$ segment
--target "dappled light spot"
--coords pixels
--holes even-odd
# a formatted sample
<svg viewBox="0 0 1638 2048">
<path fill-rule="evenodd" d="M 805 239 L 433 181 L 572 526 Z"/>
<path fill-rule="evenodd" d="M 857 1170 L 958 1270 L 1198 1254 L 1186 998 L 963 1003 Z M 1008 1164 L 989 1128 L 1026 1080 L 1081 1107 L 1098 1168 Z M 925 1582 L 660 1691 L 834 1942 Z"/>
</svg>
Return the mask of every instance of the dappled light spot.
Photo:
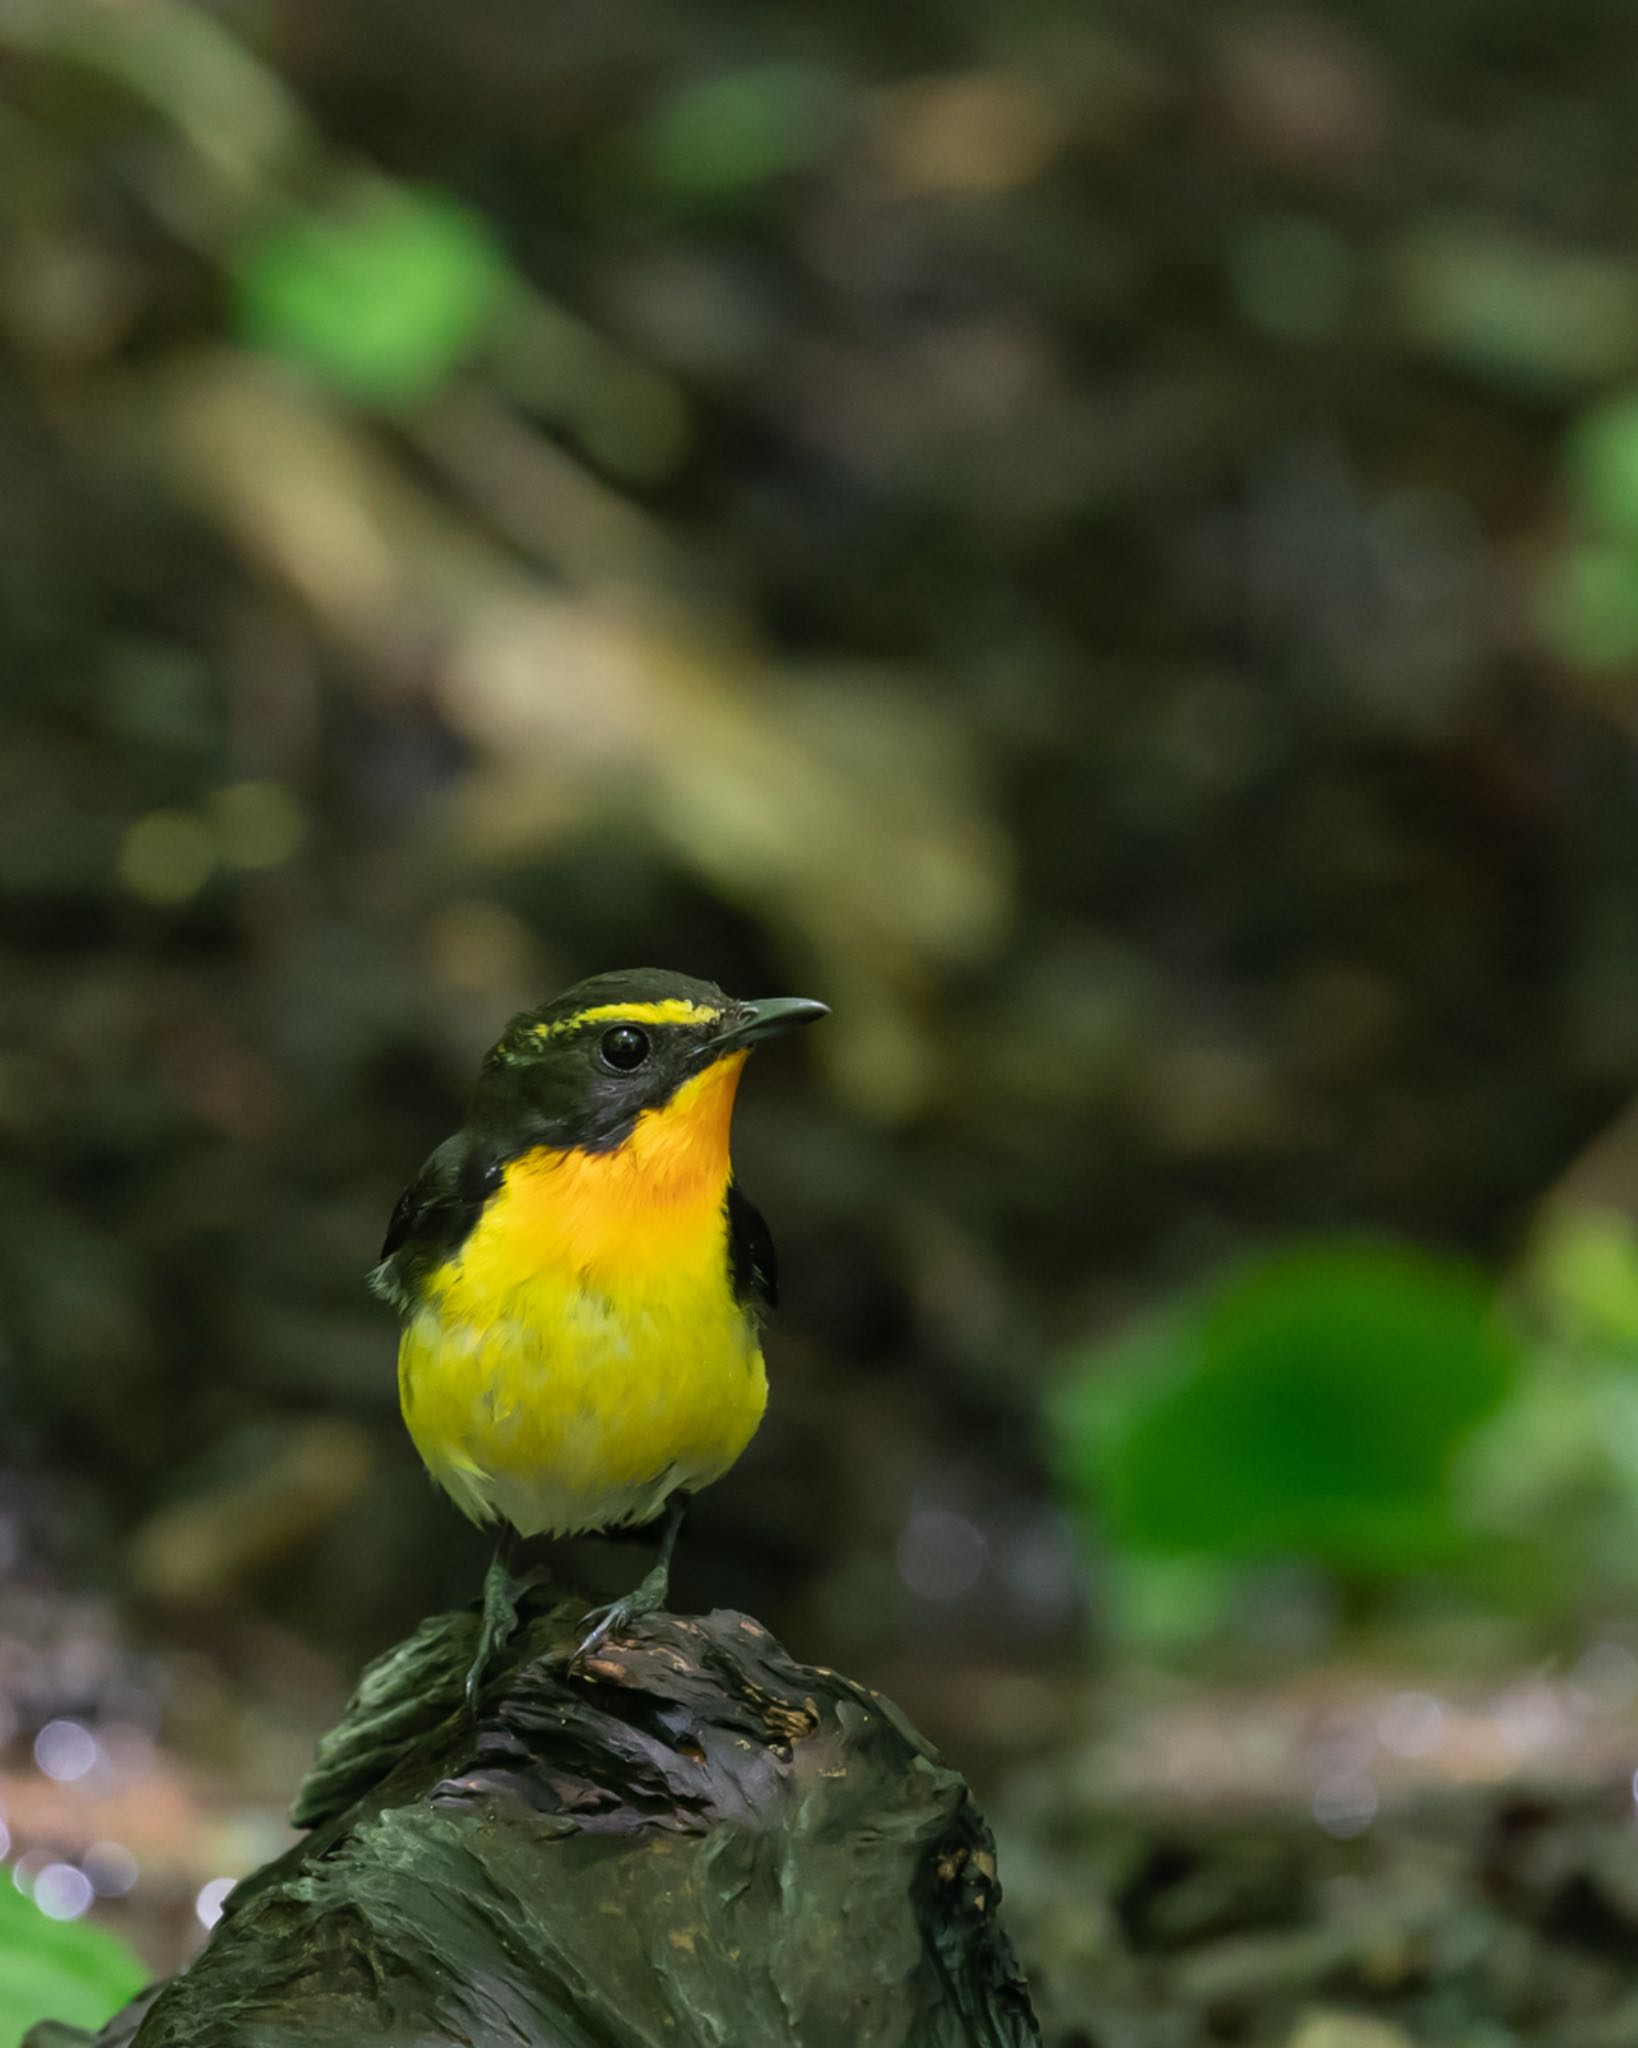
<svg viewBox="0 0 1638 2048">
<path fill-rule="evenodd" d="M 81 1865 L 99 1898 L 123 1898 L 134 1888 L 140 1875 L 140 1864 L 131 1851 L 121 1843 L 110 1841 L 94 1843 L 85 1853 Z"/>
<path fill-rule="evenodd" d="M 65 1718 L 49 1721 L 39 1730 L 34 1743 L 35 1762 L 45 1775 L 59 1782 L 66 1783 L 82 1779 L 95 1768 L 101 1758 L 101 1748 L 95 1736 L 80 1723 Z"/>
<path fill-rule="evenodd" d="M 1383 1746 L 1401 1758 L 1427 1757 L 1437 1749 L 1444 1736 L 1446 1720 L 1445 1710 L 1439 1701 L 1426 1693 L 1407 1691 L 1395 1695 L 1383 1709 L 1377 1723 L 1377 1736 Z"/>
<path fill-rule="evenodd" d="M 207 1929 L 214 1928 L 221 1917 L 227 1900 L 237 1881 L 230 1877 L 216 1877 L 200 1888 L 195 1900 L 195 1914 L 200 1924 Z"/>
<path fill-rule="evenodd" d="M 65 1862 L 53 1862 L 42 1868 L 34 1881 L 32 1896 L 36 1905 L 48 1918 L 59 1921 L 75 1921 L 88 1911 L 95 1897 L 93 1885 L 83 1870 Z"/>
<path fill-rule="evenodd" d="M 146 815 L 130 827 L 121 846 L 118 864 L 119 878 L 129 893 L 156 905 L 177 905 L 196 895 L 210 877 L 216 865 L 216 848 L 210 833 L 200 818 L 179 810 L 161 810 Z"/>
<path fill-rule="evenodd" d="M 925 1508 L 912 1513 L 901 1532 L 895 1552 L 899 1575 L 910 1591 L 925 1600 L 942 1603 L 956 1601 L 973 1588 L 982 1572 L 988 1547 L 984 1533 L 969 1518 L 945 1509 Z"/>
<path fill-rule="evenodd" d="M 1363 1776 L 1331 1779 L 1317 1787 L 1312 1797 L 1311 1808 L 1314 1819 L 1325 1832 L 1337 1839 L 1348 1840 L 1364 1833 L 1376 1819 L 1379 1805 L 1378 1795 L 1371 1780 Z"/>
</svg>

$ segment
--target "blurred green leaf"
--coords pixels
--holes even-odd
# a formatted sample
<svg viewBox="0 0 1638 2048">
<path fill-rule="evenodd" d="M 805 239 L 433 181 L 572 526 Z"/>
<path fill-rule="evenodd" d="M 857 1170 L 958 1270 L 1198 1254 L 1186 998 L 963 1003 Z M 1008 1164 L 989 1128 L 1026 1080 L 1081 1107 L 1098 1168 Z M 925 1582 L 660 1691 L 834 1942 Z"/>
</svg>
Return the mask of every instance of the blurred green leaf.
<svg viewBox="0 0 1638 2048">
<path fill-rule="evenodd" d="M 1561 1197 L 1551 1203 L 1529 1249 L 1520 1292 L 1532 1311 L 1533 1344 L 1518 1392 L 1479 1436 L 1461 1468 L 1461 1517 L 1479 1538 L 1474 1560 L 1488 1584 L 1488 1598 L 1503 1611 L 1534 1614 L 1588 1633 L 1632 1611 L 1638 1543 L 1638 1226 L 1619 1210 Z M 1550 1544 L 1538 1540 L 1544 1527 L 1554 1532 Z"/>
<path fill-rule="evenodd" d="M 1248 323 L 1281 340 L 1320 340 L 1338 331 L 1346 320 L 1355 286 L 1355 261 L 1345 240 L 1330 223 L 1303 217 L 1258 215 L 1235 227 L 1227 250 L 1231 285 L 1239 310 Z"/>
<path fill-rule="evenodd" d="M 829 70 L 811 64 L 775 63 L 738 70 L 688 87 L 658 112 L 644 138 L 652 172 L 666 187 L 703 194 L 724 194 L 755 186 L 809 163 L 834 142 L 846 113 L 847 99 L 842 82 Z"/>
<path fill-rule="evenodd" d="M 1638 659 L 1638 556 L 1619 544 L 1602 541 L 1570 547 L 1551 567 L 1541 595 L 1542 626 L 1551 644 L 1567 659 L 1592 670 L 1621 668 Z"/>
<path fill-rule="evenodd" d="M 1630 389 L 1582 414 L 1571 435 L 1566 458 L 1568 479 L 1575 507 L 1594 531 L 1632 546 L 1638 546 L 1638 390 Z"/>
<path fill-rule="evenodd" d="M 1563 1203 L 1550 1214 L 1532 1250 L 1531 1277 L 1549 1312 L 1571 1339 L 1629 1353 L 1638 1364 L 1638 1227 L 1629 1216 L 1610 1209 Z"/>
<path fill-rule="evenodd" d="M 506 257 L 485 222 L 444 194 L 381 187 L 346 214 L 316 214 L 280 228 L 245 249 L 234 276 L 236 329 L 251 344 L 297 364 L 325 385 L 363 403 L 390 406 L 412 403 L 434 393 L 480 338 L 507 291 L 510 275 Z"/>
<path fill-rule="evenodd" d="M 1481 1277 L 1461 1264 L 1382 1244 L 1307 1246 L 1263 1260 L 1229 1277 L 1197 1307 L 1088 1362 L 1060 1412 L 1060 1469 L 1072 1500 L 1120 1544 L 1159 1554 L 1252 1558 L 1296 1555 L 1350 1571 L 1391 1572 L 1448 1555 L 1458 1541 L 1448 1506 L 1454 1452 L 1515 1382 L 1516 1361 Z"/>
<path fill-rule="evenodd" d="M 1638 359 L 1638 279 L 1624 260 L 1529 239 L 1490 221 L 1453 219 L 1419 225 L 1406 236 L 1395 256 L 1394 269 L 1401 322 L 1411 335 L 1461 369 L 1514 390 L 1542 396 L 1558 395 L 1626 370 Z"/>
<path fill-rule="evenodd" d="M 149 1975 L 138 1960 L 105 1930 L 81 1923 L 52 1921 L 8 1882 L 0 1881 L 0 2042 L 13 2043 L 42 2018 L 95 2029 L 145 1985 Z"/>
<path fill-rule="evenodd" d="M 1195 1555 L 1166 1557 L 1135 1552 L 1125 1560 L 1106 1596 L 1106 1608 L 1122 1641 L 1156 1653 L 1189 1652 L 1222 1629 L 1233 1610 L 1236 1592 L 1244 1583 L 1244 1571 L 1237 1563 Z"/>
</svg>

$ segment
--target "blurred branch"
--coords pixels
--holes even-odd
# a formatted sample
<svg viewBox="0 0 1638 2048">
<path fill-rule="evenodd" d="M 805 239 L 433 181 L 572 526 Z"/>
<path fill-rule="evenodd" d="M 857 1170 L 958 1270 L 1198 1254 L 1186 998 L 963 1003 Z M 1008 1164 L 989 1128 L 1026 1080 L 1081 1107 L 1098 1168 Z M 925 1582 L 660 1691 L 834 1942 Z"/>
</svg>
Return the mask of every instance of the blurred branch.
<svg viewBox="0 0 1638 2048">
<path fill-rule="evenodd" d="M 507 558 L 439 504 L 385 449 L 276 370 L 225 354 L 183 366 L 138 410 L 181 487 L 391 688 L 417 687 L 421 674 L 481 764 L 450 805 L 452 841 L 468 858 L 513 859 L 610 805 L 635 829 L 649 829 L 725 897 L 745 903 L 813 963 L 852 1026 L 842 1053 L 844 1079 L 881 1114 L 905 1114 L 929 1082 L 913 1011 L 937 967 L 982 956 L 1002 931 L 1008 886 L 1001 835 L 985 813 L 965 743 L 917 716 L 891 680 L 872 674 L 851 685 L 783 675 L 673 589 L 631 586 L 633 561 L 657 556 L 639 516 L 578 523 L 574 512 L 601 496 L 566 459 L 532 449 L 473 407 L 511 466 L 502 488 L 508 524 L 530 528 L 536 553 L 560 572 L 557 585 Z"/>
<path fill-rule="evenodd" d="M 208 13 L 172 0 L 144 0 L 134 6 L 116 0 L 0 0 L 0 42 L 39 57 L 89 68 L 132 92 L 172 124 L 214 192 L 216 214 L 199 216 L 197 189 L 183 195 L 174 184 L 166 188 L 178 202 L 172 221 L 189 219 L 220 232 L 276 195 L 321 149 L 320 137 L 303 109 L 276 74 Z"/>
</svg>

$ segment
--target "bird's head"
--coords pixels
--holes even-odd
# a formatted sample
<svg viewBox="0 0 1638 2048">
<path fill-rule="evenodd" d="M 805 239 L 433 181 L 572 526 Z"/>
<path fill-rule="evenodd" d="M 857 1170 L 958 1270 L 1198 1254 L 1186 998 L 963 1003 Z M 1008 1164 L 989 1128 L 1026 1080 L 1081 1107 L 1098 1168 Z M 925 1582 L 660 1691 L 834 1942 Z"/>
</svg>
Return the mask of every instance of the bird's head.
<svg viewBox="0 0 1638 2048">
<path fill-rule="evenodd" d="M 589 977 L 546 1004 L 515 1017 L 485 1059 L 473 1101 L 473 1120 L 492 1125 L 526 1125 L 541 1142 L 565 1149 L 605 1152 L 624 1145 L 643 1121 L 661 1120 L 679 1136 L 698 1125 L 702 1136 L 720 1123 L 723 1143 L 739 1070 L 754 1044 L 827 1015 L 826 1005 L 799 997 L 740 1002 L 711 983 L 658 969 L 636 969 Z"/>
</svg>

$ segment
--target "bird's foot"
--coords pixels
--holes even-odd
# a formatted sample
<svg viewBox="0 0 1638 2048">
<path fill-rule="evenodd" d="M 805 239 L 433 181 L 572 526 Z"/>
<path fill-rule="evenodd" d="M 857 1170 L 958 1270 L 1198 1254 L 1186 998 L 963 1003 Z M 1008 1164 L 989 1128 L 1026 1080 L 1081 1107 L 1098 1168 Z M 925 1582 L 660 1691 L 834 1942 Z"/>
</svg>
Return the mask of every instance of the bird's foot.
<svg viewBox="0 0 1638 2048">
<path fill-rule="evenodd" d="M 568 1661 L 571 1671 L 587 1658 L 610 1636 L 623 1631 L 632 1621 L 665 1609 L 669 1588 L 669 1568 L 664 1562 L 655 1566 L 632 1592 L 605 1606 L 590 1610 L 585 1618 L 592 1626 Z"/>
<path fill-rule="evenodd" d="M 528 1582 L 514 1578 L 504 1557 L 498 1555 L 489 1567 L 484 1580 L 482 1616 L 476 1650 L 465 1680 L 465 1696 L 469 1711 L 475 1716 L 482 1684 L 488 1667 L 496 1654 L 514 1634 L 518 1625 L 518 1599 Z"/>
</svg>

